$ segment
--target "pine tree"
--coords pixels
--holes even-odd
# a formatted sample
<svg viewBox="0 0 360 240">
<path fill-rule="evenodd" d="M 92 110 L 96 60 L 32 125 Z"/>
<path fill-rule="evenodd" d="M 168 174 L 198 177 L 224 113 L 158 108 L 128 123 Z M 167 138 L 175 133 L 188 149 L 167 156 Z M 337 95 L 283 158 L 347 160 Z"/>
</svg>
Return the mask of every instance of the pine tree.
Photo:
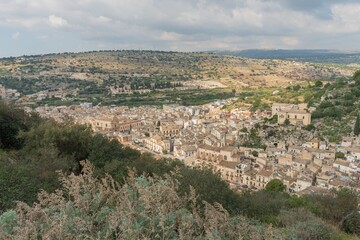
<svg viewBox="0 0 360 240">
<path fill-rule="evenodd" d="M 356 119 L 355 125 L 354 128 L 354 135 L 358 136 L 360 133 L 360 121 L 359 114 Z"/>
</svg>

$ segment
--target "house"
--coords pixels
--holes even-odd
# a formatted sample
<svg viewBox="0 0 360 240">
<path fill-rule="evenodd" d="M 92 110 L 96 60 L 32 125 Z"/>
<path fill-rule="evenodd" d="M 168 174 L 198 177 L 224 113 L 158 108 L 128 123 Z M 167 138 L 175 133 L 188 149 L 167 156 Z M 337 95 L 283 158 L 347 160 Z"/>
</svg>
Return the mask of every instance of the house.
<svg viewBox="0 0 360 240">
<path fill-rule="evenodd" d="M 273 178 L 273 171 L 270 169 L 261 169 L 256 175 L 256 187 L 259 189 L 265 188 L 266 184 Z"/>
<path fill-rule="evenodd" d="M 311 122 L 311 114 L 308 110 L 303 108 L 302 106 L 291 104 L 279 104 L 277 103 L 272 105 L 272 115 L 277 115 L 278 117 L 278 124 L 284 124 L 286 119 L 289 120 L 290 124 L 295 125 L 309 125 Z"/>
<path fill-rule="evenodd" d="M 344 187 L 348 187 L 348 182 L 344 181 L 339 178 L 334 178 L 330 180 L 328 184 L 330 190 L 331 189 L 333 188 L 338 190 Z"/>
<path fill-rule="evenodd" d="M 223 158 L 220 154 L 220 148 L 210 146 L 203 144 L 199 146 L 197 150 L 197 156 L 199 159 L 214 163 L 219 163 Z"/>
<path fill-rule="evenodd" d="M 292 162 L 292 167 L 298 171 L 300 171 L 305 170 L 310 163 L 311 161 L 307 159 L 299 158 L 294 158 Z"/>
<path fill-rule="evenodd" d="M 355 162 L 359 160 L 360 160 L 360 147 L 347 147 L 346 149 L 345 147 L 346 154 L 345 152 L 346 158 L 347 160 L 351 162 Z"/>
<path fill-rule="evenodd" d="M 152 151 L 157 153 L 161 153 L 164 151 L 170 151 L 170 141 L 168 140 L 163 139 L 158 135 L 153 135 L 155 136 L 145 138 L 143 139 L 143 143 L 146 148 Z"/>
<path fill-rule="evenodd" d="M 285 154 L 283 155 L 278 157 L 278 161 L 277 159 L 279 165 L 291 165 L 294 157 L 292 154 Z"/>
<path fill-rule="evenodd" d="M 302 152 L 304 148 L 305 147 L 292 145 L 288 147 L 288 153 L 294 154 L 298 154 L 302 153 Z"/>
<path fill-rule="evenodd" d="M 228 146 L 226 147 L 222 147 L 220 150 L 220 155 L 222 156 L 223 160 L 227 161 L 236 160 L 234 161 L 239 160 L 241 159 L 233 159 L 233 157 L 237 158 L 238 149 L 235 147 Z"/>
<path fill-rule="evenodd" d="M 162 134 L 162 135 L 167 136 L 175 136 L 179 135 L 180 132 L 183 127 L 183 125 L 179 125 L 171 123 L 161 123 L 160 127 L 159 129 Z"/>
<path fill-rule="evenodd" d="M 334 163 L 333 162 L 333 167 L 339 171 L 341 172 L 348 173 L 352 172 L 353 170 L 350 165 L 350 162 L 339 159 L 336 159 Z"/>
<path fill-rule="evenodd" d="M 104 117 L 93 120 L 91 123 L 92 128 L 95 132 L 102 131 L 115 131 L 117 130 L 119 125 L 119 121 L 117 117 Z"/>
<path fill-rule="evenodd" d="M 250 170 L 248 171 L 247 171 L 240 176 L 240 183 L 243 185 L 248 185 L 246 186 L 250 187 L 254 189 L 257 189 L 256 185 L 257 179 L 256 181 L 257 171 L 255 170 Z"/>
<path fill-rule="evenodd" d="M 184 145 L 186 146 L 181 146 L 179 150 L 178 151 L 178 156 L 186 158 L 191 157 L 192 157 L 196 156 L 197 150 L 196 146 L 192 145 Z"/>
<path fill-rule="evenodd" d="M 336 176 L 332 174 L 321 174 L 316 177 L 316 181 L 317 185 L 323 188 L 329 188 L 329 184 L 330 180 L 334 178 Z"/>
<path fill-rule="evenodd" d="M 298 178 L 297 178 L 295 186 L 294 191 L 296 191 L 296 192 L 305 190 L 307 188 L 312 186 L 312 179 L 308 177 L 302 176 Z"/>
<path fill-rule="evenodd" d="M 237 167 L 239 163 L 240 162 L 226 161 L 221 161 L 216 167 L 217 171 L 220 172 L 221 178 L 231 183 L 235 184 L 238 179 L 239 175 L 239 174 L 237 171 Z"/>
</svg>

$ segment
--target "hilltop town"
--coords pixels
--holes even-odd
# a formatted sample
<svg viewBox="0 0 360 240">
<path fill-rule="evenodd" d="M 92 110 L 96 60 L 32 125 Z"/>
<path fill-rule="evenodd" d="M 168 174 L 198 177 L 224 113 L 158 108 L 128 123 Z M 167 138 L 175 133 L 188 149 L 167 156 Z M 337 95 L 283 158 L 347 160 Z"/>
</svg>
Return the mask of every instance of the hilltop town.
<svg viewBox="0 0 360 240">
<path fill-rule="evenodd" d="M 71 120 L 77 123 L 89 125 L 94 131 L 105 135 L 112 139 L 116 139 L 123 144 L 144 152 L 150 152 L 159 158 L 167 157 L 180 159 L 190 166 L 206 166 L 221 174 L 222 178 L 228 182 L 232 188 L 239 191 L 263 189 L 271 179 L 279 179 L 286 185 L 288 192 L 302 194 L 315 191 L 319 192 L 334 188 L 338 189 L 345 187 L 360 191 L 360 137 L 344 137 L 340 143 L 336 143 L 318 140 L 305 129 L 311 122 L 311 112 L 316 109 L 308 109 L 306 104 L 273 104 L 271 112 L 267 110 L 252 112 L 248 107 L 224 110 L 224 106 L 236 101 L 236 97 L 199 106 L 166 105 L 162 107 L 143 107 L 129 108 L 125 106 L 94 106 L 90 103 L 85 103 L 78 105 L 54 107 L 39 107 L 34 110 L 44 117 L 51 117 L 58 121 L 64 121 Z M 281 139 L 274 137 L 274 131 L 281 131 L 283 135 Z"/>
</svg>

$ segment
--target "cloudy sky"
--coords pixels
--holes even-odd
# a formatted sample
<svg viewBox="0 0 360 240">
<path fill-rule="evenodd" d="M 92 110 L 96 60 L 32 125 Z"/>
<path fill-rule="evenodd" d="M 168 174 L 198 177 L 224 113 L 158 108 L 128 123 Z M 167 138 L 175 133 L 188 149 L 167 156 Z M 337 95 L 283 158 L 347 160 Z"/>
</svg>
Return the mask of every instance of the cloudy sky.
<svg viewBox="0 0 360 240">
<path fill-rule="evenodd" d="M 220 50 L 238 50 L 252 48 L 317 49 L 323 49 L 360 50 L 360 0 L 0 0 L 0 57 L 55 52 L 65 52 L 107 49 L 139 49 L 185 51 Z"/>
</svg>

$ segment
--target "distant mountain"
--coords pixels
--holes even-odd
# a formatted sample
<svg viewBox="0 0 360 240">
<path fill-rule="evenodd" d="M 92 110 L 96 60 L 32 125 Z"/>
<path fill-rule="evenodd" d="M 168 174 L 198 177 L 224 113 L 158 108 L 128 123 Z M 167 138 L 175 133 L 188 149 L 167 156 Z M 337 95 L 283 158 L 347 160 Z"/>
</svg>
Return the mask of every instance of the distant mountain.
<svg viewBox="0 0 360 240">
<path fill-rule="evenodd" d="M 278 59 L 291 60 L 311 62 L 336 63 L 342 63 L 346 64 L 351 63 L 360 63 L 360 51 L 356 52 L 344 52 L 333 50 L 322 49 L 306 50 L 299 49 L 295 50 L 273 49 L 274 50 L 256 49 L 247 49 L 249 50 L 235 51 L 216 51 L 217 54 L 221 54 L 225 55 L 245 57 L 259 59 Z"/>
</svg>

